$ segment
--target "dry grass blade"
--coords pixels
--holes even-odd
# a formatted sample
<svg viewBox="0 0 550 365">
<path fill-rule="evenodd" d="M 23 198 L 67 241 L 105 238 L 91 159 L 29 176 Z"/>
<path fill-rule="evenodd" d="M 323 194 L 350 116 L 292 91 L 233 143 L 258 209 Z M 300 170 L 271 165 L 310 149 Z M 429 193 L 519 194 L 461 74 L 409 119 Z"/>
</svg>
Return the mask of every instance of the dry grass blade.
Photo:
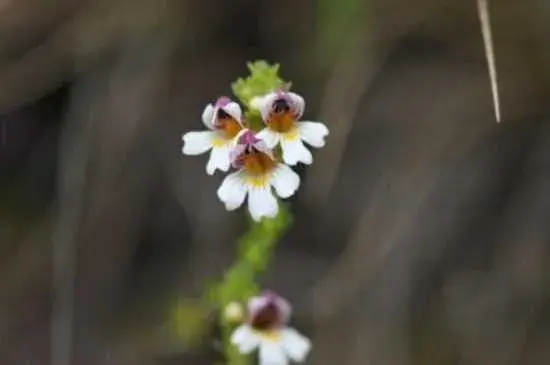
<svg viewBox="0 0 550 365">
<path fill-rule="evenodd" d="M 488 0 L 477 0 L 478 10 L 485 50 L 485 54 L 487 59 L 492 93 L 495 116 L 498 124 L 501 120 L 500 101 L 498 89 L 498 84 L 496 66 L 495 58 L 492 35 L 489 15 Z"/>
</svg>

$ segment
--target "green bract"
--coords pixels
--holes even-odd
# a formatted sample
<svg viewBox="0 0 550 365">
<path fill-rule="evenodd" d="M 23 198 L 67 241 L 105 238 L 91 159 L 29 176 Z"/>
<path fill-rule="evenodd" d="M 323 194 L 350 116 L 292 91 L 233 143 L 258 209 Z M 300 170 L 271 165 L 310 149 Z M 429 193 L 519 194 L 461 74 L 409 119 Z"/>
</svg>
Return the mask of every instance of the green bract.
<svg viewBox="0 0 550 365">
<path fill-rule="evenodd" d="M 278 73 L 280 68 L 279 64 L 271 65 L 264 61 L 256 61 L 247 64 L 250 74 L 247 78 L 240 78 L 236 81 L 232 83 L 231 87 L 234 94 L 239 100 L 243 104 L 248 108 L 253 97 L 262 96 L 277 89 L 288 88 L 292 85 L 286 82 L 280 78 Z"/>
<path fill-rule="evenodd" d="M 234 94 L 244 106 L 246 110 L 244 114 L 250 128 L 254 130 L 259 131 L 263 126 L 259 111 L 251 108 L 250 103 L 254 97 L 262 96 L 281 88 L 290 89 L 291 83 L 285 81 L 279 77 L 279 64 L 271 65 L 264 61 L 255 61 L 247 64 L 250 74 L 247 78 L 240 78 L 236 81 L 232 83 L 231 87 Z"/>
</svg>

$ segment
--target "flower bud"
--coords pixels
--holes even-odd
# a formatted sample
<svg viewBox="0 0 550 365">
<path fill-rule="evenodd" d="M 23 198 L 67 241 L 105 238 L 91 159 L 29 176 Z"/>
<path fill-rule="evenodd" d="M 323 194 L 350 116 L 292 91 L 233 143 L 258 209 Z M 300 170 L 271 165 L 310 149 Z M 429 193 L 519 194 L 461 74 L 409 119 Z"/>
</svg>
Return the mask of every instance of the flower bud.
<svg viewBox="0 0 550 365">
<path fill-rule="evenodd" d="M 224 312 L 224 317 L 228 322 L 232 322 L 234 323 L 243 321 L 244 317 L 244 310 L 241 304 L 237 302 L 231 302 L 225 307 Z"/>
</svg>

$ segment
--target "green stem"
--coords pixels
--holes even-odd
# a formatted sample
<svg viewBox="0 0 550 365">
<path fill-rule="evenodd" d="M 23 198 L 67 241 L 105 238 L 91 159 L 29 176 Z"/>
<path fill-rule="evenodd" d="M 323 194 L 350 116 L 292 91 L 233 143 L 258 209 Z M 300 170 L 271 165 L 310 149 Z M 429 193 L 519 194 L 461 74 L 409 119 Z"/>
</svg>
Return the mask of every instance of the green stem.
<svg viewBox="0 0 550 365">
<path fill-rule="evenodd" d="M 274 254 L 276 244 L 287 230 L 291 223 L 291 216 L 287 207 L 280 203 L 279 215 L 272 219 L 265 219 L 260 222 L 254 222 L 250 219 L 250 226 L 246 234 L 239 240 L 237 260 L 227 270 L 221 283 L 209 288 L 199 303 L 205 313 L 213 310 L 224 310 L 227 305 L 234 302 L 246 303 L 247 299 L 258 294 L 260 290 L 257 281 L 259 276 L 265 272 Z M 250 102 L 255 96 L 261 96 L 283 87 L 290 88 L 291 84 L 280 78 L 278 73 L 279 65 L 271 65 L 264 61 L 255 61 L 248 64 L 250 75 L 245 78 L 240 78 L 231 85 L 234 94 L 246 108 L 245 116 L 249 127 L 256 132 L 265 127 L 258 110 L 251 109 Z M 249 365 L 250 357 L 241 355 L 230 342 L 231 333 L 234 329 L 234 325 L 228 322 L 222 314 L 219 325 L 221 329 L 224 353 L 228 365 Z M 193 332 L 203 332 L 198 324 L 188 326 L 198 317 L 193 313 L 201 313 L 197 308 L 189 305 L 176 308 L 175 318 L 176 328 L 183 338 L 187 333 L 190 339 Z"/>
<path fill-rule="evenodd" d="M 280 204 L 280 213 L 275 219 L 266 219 L 258 223 L 252 222 L 248 231 L 239 241 L 238 259 L 226 272 L 223 280 L 215 290 L 215 305 L 222 310 L 229 304 L 233 302 L 245 303 L 247 299 L 260 293 L 260 289 L 257 283 L 259 276 L 265 272 L 274 254 L 276 244 L 289 227 L 291 222 L 290 214 L 284 205 Z M 227 322 L 225 318 L 220 315 L 220 326 L 222 330 L 222 336 L 227 364 L 232 365 L 245 365 L 249 363 L 249 357 L 241 355 L 230 342 L 231 334 L 235 326 Z"/>
</svg>

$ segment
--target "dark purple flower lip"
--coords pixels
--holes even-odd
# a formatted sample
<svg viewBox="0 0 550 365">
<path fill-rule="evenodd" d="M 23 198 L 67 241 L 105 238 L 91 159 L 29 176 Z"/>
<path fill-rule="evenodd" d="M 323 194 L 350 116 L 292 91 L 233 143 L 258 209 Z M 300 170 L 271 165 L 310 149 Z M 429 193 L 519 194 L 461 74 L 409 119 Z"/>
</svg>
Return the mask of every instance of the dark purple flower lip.
<svg viewBox="0 0 550 365">
<path fill-rule="evenodd" d="M 288 111 L 291 109 L 291 105 L 289 101 L 285 98 L 278 98 L 273 102 L 272 107 L 273 112 L 278 113 L 283 113 Z"/>
<path fill-rule="evenodd" d="M 271 105 L 271 111 L 275 113 L 282 113 L 291 112 L 294 114 L 298 114 L 298 108 L 291 96 L 284 90 L 280 90 L 275 92 L 276 98 Z"/>
<path fill-rule="evenodd" d="M 266 290 L 261 293 L 260 296 L 255 299 L 256 303 L 253 307 L 250 307 L 251 303 L 249 301 L 249 322 L 251 327 L 259 331 L 266 331 L 280 328 L 282 325 L 283 327 L 288 320 L 288 315 L 285 302 L 287 302 L 275 292 L 270 290 Z"/>
<path fill-rule="evenodd" d="M 253 131 L 247 129 L 242 131 L 242 134 L 238 137 L 237 144 L 234 148 L 230 153 L 230 158 L 231 162 L 233 168 L 239 168 L 243 166 L 243 157 L 248 154 L 255 152 L 257 150 L 256 146 L 261 140 L 256 137 Z"/>
<path fill-rule="evenodd" d="M 253 328 L 257 330 L 262 331 L 273 329 L 278 327 L 282 325 L 282 314 L 280 310 L 275 301 L 269 300 L 266 304 L 253 315 L 250 320 L 250 324 Z"/>
</svg>

